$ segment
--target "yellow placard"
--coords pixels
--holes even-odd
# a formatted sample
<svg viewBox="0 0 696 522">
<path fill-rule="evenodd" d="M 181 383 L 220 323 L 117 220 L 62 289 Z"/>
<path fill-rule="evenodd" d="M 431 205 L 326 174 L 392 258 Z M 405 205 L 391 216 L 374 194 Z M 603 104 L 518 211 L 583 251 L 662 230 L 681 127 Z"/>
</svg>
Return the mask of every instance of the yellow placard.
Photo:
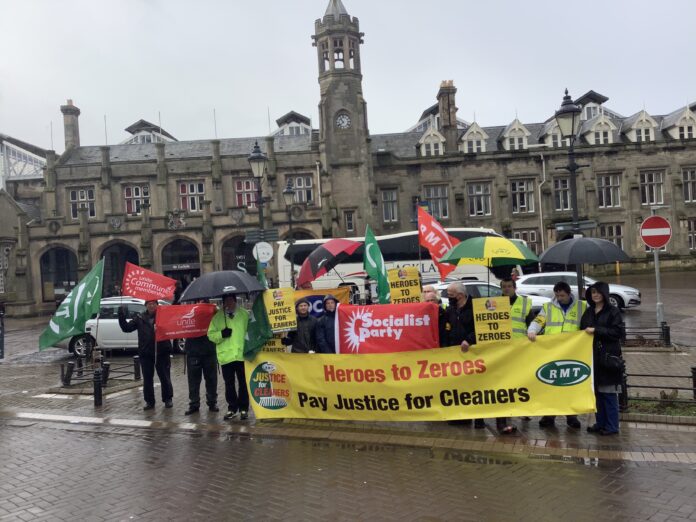
<svg viewBox="0 0 696 522">
<path fill-rule="evenodd" d="M 472 302 L 477 343 L 496 341 L 506 341 L 512 339 L 512 326 L 509 297 L 504 296 L 500 297 L 475 298 Z"/>
<path fill-rule="evenodd" d="M 392 304 L 405 303 L 414 303 L 421 302 L 421 289 L 419 272 L 417 267 L 413 266 L 390 269 L 388 271 L 388 279 L 390 287 L 391 301 Z"/>
<path fill-rule="evenodd" d="M 292 330 L 296 328 L 295 294 L 293 288 L 281 288 L 279 289 L 270 289 L 263 292 L 263 298 L 272 332 L 279 332 Z"/>
<path fill-rule="evenodd" d="M 280 336 L 275 335 L 270 339 L 262 346 L 261 351 L 269 353 L 284 353 L 288 352 L 288 347 L 282 344 Z"/>
<path fill-rule="evenodd" d="M 387 421 L 434 421 L 481 418 L 579 414 L 595 411 L 592 365 L 592 337 L 583 331 L 546 337 L 540 335 L 535 342 L 523 339 L 472 346 L 466 354 L 457 347 L 371 355 L 345 355 L 262 353 L 245 365 L 252 405 L 257 418 L 300 418 Z"/>
</svg>

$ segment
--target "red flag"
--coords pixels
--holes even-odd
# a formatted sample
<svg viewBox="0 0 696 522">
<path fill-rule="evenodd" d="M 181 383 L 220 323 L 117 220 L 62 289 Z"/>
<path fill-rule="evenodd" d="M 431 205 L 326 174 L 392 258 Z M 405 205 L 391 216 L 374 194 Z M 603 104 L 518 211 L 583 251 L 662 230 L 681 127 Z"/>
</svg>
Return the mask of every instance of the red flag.
<svg viewBox="0 0 696 522">
<path fill-rule="evenodd" d="M 359 306 L 340 304 L 337 309 L 336 320 L 336 335 L 338 342 L 338 353 L 347 354 L 385 353 L 435 348 L 439 346 L 438 307 L 435 303 L 409 303 L 405 304 Z"/>
<path fill-rule="evenodd" d="M 424 209 L 420 207 L 418 209 L 418 230 L 419 244 L 428 250 L 435 265 L 440 273 L 440 279 L 443 280 L 450 273 L 456 269 L 456 265 L 446 264 L 441 264 L 436 262 L 461 241 L 447 233 L 440 223 L 436 220 Z"/>
<path fill-rule="evenodd" d="M 175 290 L 176 280 L 156 273 L 130 263 L 126 262 L 125 271 L 122 284 L 122 295 L 129 296 L 146 300 L 169 299 L 173 299 Z"/>
<path fill-rule="evenodd" d="M 182 338 L 199 337 L 203 335 L 207 335 L 209 325 L 218 307 L 212 304 L 202 303 L 200 304 L 161 306 L 157 308 L 155 324 L 156 338 L 157 341 Z"/>
</svg>

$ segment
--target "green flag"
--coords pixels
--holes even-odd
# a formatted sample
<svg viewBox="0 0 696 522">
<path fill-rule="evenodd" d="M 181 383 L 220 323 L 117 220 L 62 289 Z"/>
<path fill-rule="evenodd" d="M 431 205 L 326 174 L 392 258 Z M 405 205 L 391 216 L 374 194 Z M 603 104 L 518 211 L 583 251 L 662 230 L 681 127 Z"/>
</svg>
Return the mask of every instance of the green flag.
<svg viewBox="0 0 696 522">
<path fill-rule="evenodd" d="M 39 349 L 43 350 L 52 346 L 64 339 L 85 333 L 85 322 L 99 312 L 102 292 L 104 262 L 102 258 L 67 296 L 62 302 L 49 322 L 48 326 L 41 335 L 39 341 Z"/>
<path fill-rule="evenodd" d="M 262 293 L 259 293 L 254 302 L 249 317 L 249 321 L 244 349 L 244 357 L 248 360 L 253 360 L 262 347 L 273 335 L 267 315 Z M 257 278 L 260 284 L 266 288 L 268 287 L 264 271 L 260 263 L 257 260 Z"/>
<path fill-rule="evenodd" d="M 390 288 L 387 276 L 387 273 L 382 254 L 377 241 L 369 225 L 367 225 L 365 234 L 364 249 L 364 258 L 363 262 L 365 271 L 369 277 L 377 282 L 377 286 L 378 300 L 379 304 L 390 304 Z"/>
</svg>

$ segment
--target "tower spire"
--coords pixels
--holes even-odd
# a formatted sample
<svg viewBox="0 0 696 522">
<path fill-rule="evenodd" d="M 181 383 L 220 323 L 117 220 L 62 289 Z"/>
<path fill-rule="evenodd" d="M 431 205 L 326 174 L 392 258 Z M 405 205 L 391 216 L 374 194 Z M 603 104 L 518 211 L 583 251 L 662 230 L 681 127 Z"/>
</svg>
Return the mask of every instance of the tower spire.
<svg viewBox="0 0 696 522">
<path fill-rule="evenodd" d="M 330 16 L 328 15 L 334 16 L 334 20 L 338 20 L 341 15 L 348 15 L 347 11 L 341 0 L 330 0 L 328 5 L 324 16 Z"/>
</svg>

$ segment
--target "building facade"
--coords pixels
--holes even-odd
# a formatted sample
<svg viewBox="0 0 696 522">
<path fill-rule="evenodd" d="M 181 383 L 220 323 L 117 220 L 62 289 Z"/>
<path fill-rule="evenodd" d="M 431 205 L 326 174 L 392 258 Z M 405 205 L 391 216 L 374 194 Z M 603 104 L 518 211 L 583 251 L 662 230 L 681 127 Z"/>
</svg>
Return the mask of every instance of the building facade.
<svg viewBox="0 0 696 522">
<path fill-rule="evenodd" d="M 571 221 L 569 175 L 559 168 L 567 163 L 567 150 L 552 116 L 561 99 L 549 101 L 549 119 L 536 124 L 515 120 L 503 126 L 486 126 L 457 118 L 457 90 L 452 81 L 441 82 L 436 100 L 405 133 L 370 134 L 362 88 L 361 55 L 363 39 L 358 19 L 349 15 L 340 0 L 331 0 L 323 18 L 315 21 L 314 45 L 316 49 L 319 87 L 319 128 L 314 130 L 308 117 L 292 112 L 278 119 L 278 129 L 266 137 L 178 141 L 157 126 L 141 121 L 128 128 L 134 137 L 116 146 L 81 146 L 79 132 L 79 109 L 70 101 L 62 107 L 65 131 L 65 153 L 48 152 L 41 186 L 9 180 L 8 195 L 21 205 L 42 210 L 32 219 L 17 205 L 12 230 L 0 222 L 0 237 L 14 236 L 10 254 L 25 249 L 25 267 L 8 268 L 8 277 L 23 277 L 26 298 L 0 297 L 9 303 L 9 312 L 18 315 L 53 311 L 56 298 L 64 294 L 102 257 L 106 258 L 105 293 L 117 292 L 125 260 L 137 263 L 186 282 L 204 272 L 223 269 L 254 269 L 250 245 L 243 240 L 248 231 L 259 228 L 258 188 L 247 159 L 257 141 L 270 160 L 262 184 L 265 229 L 277 228 L 282 239 L 289 236 L 288 213 L 292 214 L 292 235 L 297 238 L 361 236 L 368 222 L 378 235 L 413 230 L 417 204 L 427 204 L 432 214 L 446 226 L 492 227 L 507 236 L 526 240 L 537 253 L 570 233 L 556 230 L 556 224 Z M 583 109 L 583 122 L 576 148 L 579 163 L 588 165 L 578 174 L 579 219 L 597 222 L 597 227 L 585 233 L 612 240 L 628 252 L 638 266 L 651 260 L 637 235 L 640 224 L 654 206 L 673 223 L 674 236 L 664 256 L 669 263 L 691 265 L 696 250 L 696 104 L 682 107 L 667 115 L 652 115 L 643 110 L 626 118 L 605 106 L 608 98 L 592 90 L 575 100 Z M 295 203 L 287 209 L 281 194 L 289 182 L 295 189 Z M 24 225 L 16 224 L 21 212 Z"/>
</svg>

